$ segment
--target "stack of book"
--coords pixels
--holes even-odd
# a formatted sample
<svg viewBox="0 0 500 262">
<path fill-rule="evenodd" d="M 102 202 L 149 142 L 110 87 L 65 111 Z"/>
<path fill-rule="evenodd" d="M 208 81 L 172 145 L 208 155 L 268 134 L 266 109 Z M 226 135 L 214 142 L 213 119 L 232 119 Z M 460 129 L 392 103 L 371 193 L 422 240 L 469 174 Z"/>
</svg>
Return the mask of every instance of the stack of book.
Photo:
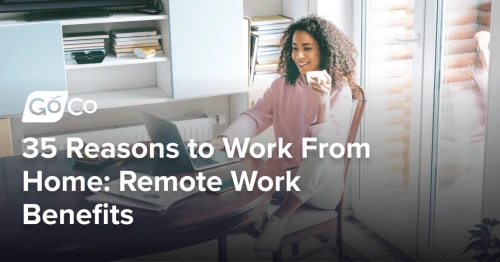
<svg viewBox="0 0 500 262">
<path fill-rule="evenodd" d="M 104 31 L 98 31 L 96 32 L 69 33 L 63 33 L 63 42 L 65 55 L 65 59 L 72 59 L 71 53 L 76 52 L 101 51 L 105 51 L 105 39 L 109 39 L 109 34 Z"/>
<path fill-rule="evenodd" d="M 110 190 L 104 191 L 99 191 L 85 199 L 90 202 L 107 203 L 113 205 L 118 205 L 122 206 L 155 211 L 163 211 L 168 209 L 174 203 L 197 193 L 201 191 L 196 187 L 191 191 L 183 191 L 180 187 L 175 190 L 171 189 L 175 186 L 170 182 L 166 182 L 158 183 L 161 185 L 159 191 L 153 190 L 146 192 L 141 191 L 140 189 L 135 191 L 130 190 L 129 186 L 125 186 L 125 190 L 120 190 L 120 179 L 105 183 L 102 188 L 106 187 Z M 132 184 L 136 189 L 140 188 L 138 182 L 144 176 L 149 178 L 148 181 L 156 181 L 155 177 L 144 174 L 137 173 L 137 180 Z M 164 183 L 169 183 L 169 190 L 164 190 Z M 172 183 L 177 183 L 176 180 Z"/>
<path fill-rule="evenodd" d="M 251 44 L 252 42 L 251 52 L 252 50 L 250 72 L 254 79 L 254 80 L 271 78 L 275 78 L 279 76 L 277 73 L 279 59 L 281 54 L 281 50 L 280 41 L 283 35 L 283 33 L 293 21 L 291 18 L 279 15 L 275 15 L 271 16 L 260 16 L 251 18 L 252 37 Z"/>
<path fill-rule="evenodd" d="M 122 57 L 130 57 L 134 56 L 134 52 L 135 48 L 151 48 L 156 50 L 157 54 L 163 54 L 162 47 L 160 41 L 162 38 L 162 36 L 158 34 L 158 29 L 147 27 L 149 28 L 135 28 L 123 29 L 111 30 L 110 34 L 111 34 L 110 50 L 119 58 Z"/>
</svg>

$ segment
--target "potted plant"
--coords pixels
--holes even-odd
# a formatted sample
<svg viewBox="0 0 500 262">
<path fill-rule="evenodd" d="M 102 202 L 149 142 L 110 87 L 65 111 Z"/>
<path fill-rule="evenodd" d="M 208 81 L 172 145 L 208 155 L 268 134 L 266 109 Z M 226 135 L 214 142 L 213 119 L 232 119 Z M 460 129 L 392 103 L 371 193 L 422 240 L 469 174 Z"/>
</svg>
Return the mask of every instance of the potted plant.
<svg viewBox="0 0 500 262">
<path fill-rule="evenodd" d="M 479 229 L 471 230 L 467 231 L 472 235 L 469 239 L 470 242 L 461 255 L 472 250 L 477 251 L 473 258 L 479 261 L 500 261 L 500 239 L 492 235 L 492 231 L 494 227 L 500 224 L 500 222 L 496 219 L 492 220 L 488 218 L 484 218 L 481 223 L 473 226 Z"/>
</svg>

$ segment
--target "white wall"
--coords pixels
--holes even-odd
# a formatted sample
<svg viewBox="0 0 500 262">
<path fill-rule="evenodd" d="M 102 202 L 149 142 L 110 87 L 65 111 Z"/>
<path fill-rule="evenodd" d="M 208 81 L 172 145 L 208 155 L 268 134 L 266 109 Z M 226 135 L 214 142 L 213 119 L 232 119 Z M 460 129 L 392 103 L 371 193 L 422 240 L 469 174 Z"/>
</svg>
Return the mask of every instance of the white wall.
<svg viewBox="0 0 500 262">
<path fill-rule="evenodd" d="M 353 39 L 353 0 L 314 0 L 318 2 L 317 3 L 317 9 L 316 13 L 324 17 L 332 22 L 351 39 Z"/>
<path fill-rule="evenodd" d="M 499 174 L 500 166 L 500 87 L 500 53 L 500 22 L 500 18 L 495 16 L 495 14 L 500 14 L 500 3 L 497 1 L 492 1 L 492 12 L 491 37 L 490 70 L 489 75 L 488 102 L 486 139 L 484 179 L 483 200 L 483 217 L 495 218 L 500 220 L 500 176 Z M 497 230 L 498 235 L 500 236 L 500 230 Z"/>
<path fill-rule="evenodd" d="M 271 15 L 282 14 L 282 1 L 280 0 L 243 0 L 243 12 L 244 16 L 252 17 L 253 16 L 258 16 Z"/>
<path fill-rule="evenodd" d="M 307 0 L 282 0 L 283 10 L 282 14 L 293 19 L 295 21 L 296 21 L 302 17 L 306 16 L 311 13 L 310 12 L 310 4 L 315 1 Z"/>
</svg>

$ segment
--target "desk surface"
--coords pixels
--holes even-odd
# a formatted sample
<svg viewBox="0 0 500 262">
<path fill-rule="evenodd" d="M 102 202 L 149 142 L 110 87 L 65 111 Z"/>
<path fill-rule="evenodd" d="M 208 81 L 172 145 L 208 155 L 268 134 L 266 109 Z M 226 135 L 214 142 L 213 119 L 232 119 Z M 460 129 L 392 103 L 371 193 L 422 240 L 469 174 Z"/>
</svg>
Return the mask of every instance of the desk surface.
<svg viewBox="0 0 500 262">
<path fill-rule="evenodd" d="M 270 200 L 271 194 L 259 191 L 237 192 L 233 190 L 223 194 L 199 193 L 176 203 L 163 213 L 132 208 L 134 221 L 132 225 L 78 225 L 47 225 L 43 222 L 39 225 L 23 225 L 23 204 L 38 204 L 42 210 L 53 209 L 57 211 L 63 209 L 72 209 L 76 212 L 82 209 L 92 210 L 96 204 L 86 202 L 85 197 L 92 194 L 91 192 L 37 192 L 35 187 L 23 193 L 23 171 L 29 171 L 30 177 L 42 169 L 44 179 L 48 176 L 78 176 L 107 175 L 113 180 L 118 178 L 120 170 L 128 170 L 155 175 L 164 175 L 174 170 L 171 166 L 148 159 L 127 161 L 125 165 L 113 164 L 94 174 L 72 168 L 71 160 L 60 154 L 53 159 L 25 159 L 21 157 L 3 158 L 3 166 L 7 199 L 3 208 L 0 208 L 0 258 L 41 260 L 114 260 L 152 253 L 165 251 L 205 242 L 247 225 L 264 210 Z M 228 176 L 230 170 L 248 170 L 259 170 L 259 176 L 268 175 L 270 171 L 262 160 L 247 159 L 237 163 L 204 171 L 205 176 L 218 175 L 222 177 Z M 179 176 L 196 174 L 181 174 L 176 170 Z M 125 207 L 116 206 L 121 210 Z"/>
</svg>

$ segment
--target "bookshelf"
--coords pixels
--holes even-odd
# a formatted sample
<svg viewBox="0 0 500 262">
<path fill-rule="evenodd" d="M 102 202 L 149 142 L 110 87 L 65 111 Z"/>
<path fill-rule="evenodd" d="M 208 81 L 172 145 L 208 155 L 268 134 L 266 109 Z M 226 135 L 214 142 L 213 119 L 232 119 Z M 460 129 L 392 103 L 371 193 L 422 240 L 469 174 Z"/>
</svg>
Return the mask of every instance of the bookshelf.
<svg viewBox="0 0 500 262">
<path fill-rule="evenodd" d="M 70 95 L 69 99 L 75 98 L 79 98 L 85 101 L 90 99 L 95 100 L 98 106 L 98 109 L 106 109 L 123 107 L 162 103 L 174 101 L 174 99 L 167 97 L 164 92 L 160 88 L 156 87 L 148 87 L 146 88 L 138 88 L 132 89 L 120 90 L 97 92 L 85 93 Z M 82 108 L 75 108 L 78 110 L 82 110 Z M 77 107 L 82 105 L 75 104 Z M 118 96 L 121 99 L 117 99 Z"/>
<path fill-rule="evenodd" d="M 160 20 L 165 20 L 169 17 L 165 14 L 151 15 L 146 14 L 121 12 L 123 13 L 116 13 L 109 17 L 87 18 L 63 19 L 55 20 L 51 20 L 51 22 L 59 22 L 62 26 L 73 25 L 78 25 L 101 24 L 129 22 L 151 21 Z M 16 14 L 0 21 L 0 25 L 17 24 L 22 24 L 35 23 L 25 21 L 22 14 Z"/>
<path fill-rule="evenodd" d="M 65 69 L 68 70 L 91 68 L 108 67 L 113 66 L 128 65 L 139 64 L 150 63 L 167 62 L 170 60 L 164 55 L 159 55 L 153 58 L 147 59 L 138 59 L 134 57 L 130 57 L 118 58 L 113 54 L 109 54 L 102 63 L 92 64 L 78 64 L 73 60 L 65 60 Z"/>
<path fill-rule="evenodd" d="M 36 85 L 47 79 L 53 79 L 57 84 L 57 90 L 67 90 L 70 96 L 101 101 L 98 108 L 117 108 L 228 94 L 247 91 L 247 72 L 241 57 L 244 46 L 240 39 L 241 31 L 240 23 L 243 17 L 243 1 L 227 0 L 206 1 L 198 0 L 188 3 L 183 0 L 163 0 L 165 8 L 163 14 L 155 15 L 121 12 L 109 17 L 67 19 L 38 22 L 27 22 L 22 19 L 25 13 L 7 14 L 0 14 L 0 25 L 14 29 L 10 31 L 11 35 L 5 35 L 5 39 L 12 39 L 13 43 L 0 46 L 9 49 L 15 49 L 19 43 L 23 43 L 22 58 L 26 63 L 16 63 L 18 68 L 10 68 L 10 74 L 6 73 L 7 83 L 13 83 L 14 87 L 0 87 L 0 91 L 8 93 L 8 88 L 15 88 L 20 91 L 15 100 L 7 103 L 9 107 L 15 104 L 15 109 L 8 112 L 5 117 L 18 117 L 23 113 L 27 95 L 34 91 L 51 90 L 51 83 L 42 88 Z M 164 53 L 150 59 L 139 59 L 134 57 L 118 58 L 111 53 L 108 46 L 109 40 L 104 41 L 108 55 L 102 63 L 94 64 L 78 64 L 73 60 L 65 60 L 62 48 L 62 33 L 71 33 L 114 30 L 135 27 L 154 27 L 160 32 Z M 43 78 L 37 73 L 37 68 L 45 67 L 43 61 L 54 61 Z M 33 56 L 41 50 L 46 50 L 50 44 L 50 53 L 40 56 Z M 26 79 L 33 79 L 32 89 L 24 89 Z M 53 41 L 37 41 L 49 34 Z M 31 63 L 32 57 L 40 57 L 40 61 Z M 35 38 L 30 32 L 40 32 Z M 214 45 L 214 40 L 225 44 Z M 21 72 L 26 73 L 24 77 L 18 77 Z M 209 87 L 204 83 L 214 82 Z M 214 30 L 214 28 L 223 28 L 223 30 Z M 36 48 L 32 48 L 36 40 Z M 46 43 L 44 47 L 40 42 Z"/>
<path fill-rule="evenodd" d="M 110 23 L 131 22 L 146 21 L 163 20 L 167 20 L 168 16 L 166 14 L 152 15 L 145 14 L 129 13 L 123 14 L 119 13 L 110 17 L 102 18 L 92 18 L 76 19 L 72 19 L 62 20 L 61 23 L 63 26 L 68 25 L 78 25 L 91 24 Z"/>
<path fill-rule="evenodd" d="M 133 56 L 117 58 L 111 51 L 109 47 L 110 39 L 105 40 L 107 55 L 102 63 L 88 64 L 78 64 L 73 60 L 65 60 L 65 66 L 67 86 L 71 98 L 77 98 L 96 101 L 99 109 L 108 109 L 168 102 L 173 100 L 170 82 L 164 80 L 171 76 L 170 70 L 171 56 L 169 52 L 170 44 L 169 26 L 171 25 L 166 12 L 158 15 L 152 15 L 136 13 L 117 13 L 109 17 L 70 19 L 60 20 L 63 33 L 102 31 L 110 32 L 111 30 L 128 28 L 151 27 L 156 28 L 162 36 L 161 42 L 164 50 L 164 54 L 160 54 L 153 58 L 147 59 L 140 59 Z"/>
<path fill-rule="evenodd" d="M 59 24 L 61 33 L 100 31 L 138 27 L 156 27 L 162 35 L 162 42 L 164 53 L 152 59 L 118 58 L 108 51 L 108 55 L 101 64 L 78 64 L 72 60 L 65 60 L 61 71 L 51 74 L 50 78 L 57 78 L 66 83 L 65 89 L 73 96 L 84 96 L 89 99 L 99 100 L 110 105 L 100 105 L 100 108 L 117 108 L 144 104 L 169 102 L 177 100 L 212 96 L 240 94 L 244 98 L 248 92 L 263 91 L 271 85 L 273 79 L 258 80 L 249 87 L 247 64 L 242 58 L 248 45 L 241 40 L 242 27 L 240 26 L 243 16 L 282 14 L 295 19 L 307 13 L 298 11 L 304 7 L 302 1 L 262 0 L 222 0 L 212 1 L 194 0 L 196 4 L 180 0 L 164 1 L 165 9 L 163 14 L 153 15 L 121 12 L 109 17 L 53 20 L 48 22 L 26 22 L 22 20 L 23 14 L 0 14 L 0 25 L 17 27 L 21 29 L 16 35 L 5 36 L 16 41 L 29 43 L 33 41 L 32 36 L 21 33 L 24 26 L 40 25 L 40 30 L 44 30 L 44 24 Z M 25 98 L 15 102 L 20 105 L 16 115 L 20 115 L 24 106 Z M 36 70 L 34 64 L 32 69 L 19 68 L 18 72 L 29 71 L 27 76 Z M 64 53 L 52 50 L 51 61 Z M 12 76 L 12 83 L 23 80 L 16 76 Z M 25 54 L 29 62 L 30 52 L 38 52 L 35 48 Z M 121 99 L 135 94 L 138 99 Z M 108 101 L 102 97 L 107 97 L 111 100 L 124 100 L 120 102 Z M 224 45 L 214 45 L 215 39 Z M 26 97 L 33 90 L 26 90 Z M 224 30 L 214 30 L 214 28 L 224 28 Z M 110 43 L 106 40 L 106 46 Z"/>
</svg>

